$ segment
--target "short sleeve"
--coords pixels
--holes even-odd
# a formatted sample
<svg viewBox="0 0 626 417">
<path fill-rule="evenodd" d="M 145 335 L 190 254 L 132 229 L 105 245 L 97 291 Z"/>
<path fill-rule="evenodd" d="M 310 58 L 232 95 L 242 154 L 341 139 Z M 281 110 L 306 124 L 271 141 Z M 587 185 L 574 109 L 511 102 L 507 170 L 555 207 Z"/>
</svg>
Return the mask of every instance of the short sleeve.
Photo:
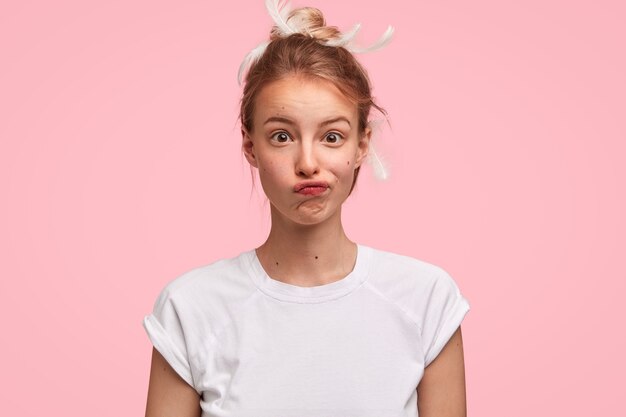
<svg viewBox="0 0 626 417">
<path fill-rule="evenodd" d="M 438 272 L 432 285 L 431 290 L 428 295 L 422 326 L 422 336 L 424 356 L 424 367 L 428 366 L 438 355 L 460 325 L 466 314 L 470 309 L 469 303 L 461 294 L 457 285 L 450 275 L 442 269 L 438 267 Z"/>
<path fill-rule="evenodd" d="M 154 304 L 153 312 L 145 317 L 143 321 L 143 325 L 153 345 L 170 365 L 190 386 L 195 387 L 193 379 L 193 375 L 189 359 L 188 349 L 182 322 L 176 303 L 167 286 L 161 293 Z"/>
</svg>

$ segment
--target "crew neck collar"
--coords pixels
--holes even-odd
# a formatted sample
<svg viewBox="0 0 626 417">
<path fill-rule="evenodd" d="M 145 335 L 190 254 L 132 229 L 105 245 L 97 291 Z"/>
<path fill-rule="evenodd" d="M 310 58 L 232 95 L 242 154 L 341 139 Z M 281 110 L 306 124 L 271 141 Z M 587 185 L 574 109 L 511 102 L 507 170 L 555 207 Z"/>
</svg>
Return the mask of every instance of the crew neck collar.
<svg viewBox="0 0 626 417">
<path fill-rule="evenodd" d="M 369 264 L 372 248 L 363 245 L 357 244 L 357 253 L 355 265 L 352 271 L 342 278 L 336 281 L 326 284 L 310 287 L 306 287 L 285 283 L 272 278 L 269 276 L 261 264 L 254 249 L 243 253 L 248 263 L 250 275 L 256 286 L 265 294 L 276 299 L 289 302 L 304 303 L 319 303 L 335 299 L 346 295 L 354 290 L 358 287 L 366 280 L 369 269 Z"/>
</svg>

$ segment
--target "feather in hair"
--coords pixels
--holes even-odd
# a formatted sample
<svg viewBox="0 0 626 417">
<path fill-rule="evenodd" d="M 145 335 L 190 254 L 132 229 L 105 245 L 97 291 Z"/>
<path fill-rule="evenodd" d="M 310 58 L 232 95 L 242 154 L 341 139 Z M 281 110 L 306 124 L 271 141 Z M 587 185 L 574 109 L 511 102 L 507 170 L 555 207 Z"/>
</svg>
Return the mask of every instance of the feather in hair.
<svg viewBox="0 0 626 417">
<path fill-rule="evenodd" d="M 369 146 L 368 157 L 367 162 L 372 166 L 374 177 L 379 180 L 387 180 L 389 177 L 389 172 L 384 162 L 375 150 L 374 143 L 380 135 L 381 131 L 381 126 L 383 121 L 380 119 L 373 119 L 368 123 L 372 130 L 372 136 L 370 140 Z"/>
<path fill-rule="evenodd" d="M 290 6 L 289 1 L 273 0 L 265 0 L 265 4 L 267 9 L 270 16 L 274 21 L 277 27 L 282 34 L 286 36 L 292 34 L 296 32 L 292 27 L 287 24 L 287 20 L 290 10 Z"/>
<path fill-rule="evenodd" d="M 375 178 L 379 180 L 387 180 L 389 177 L 388 169 L 385 166 L 383 162 L 375 150 L 374 146 L 370 142 L 369 149 L 368 161 L 372 167 Z"/>
<path fill-rule="evenodd" d="M 332 46 L 339 47 L 344 46 L 350 42 L 356 35 L 360 29 L 361 25 L 360 23 L 356 23 L 350 31 L 343 34 L 339 38 L 326 41 L 325 46 Z"/>
<path fill-rule="evenodd" d="M 245 72 L 249 67 L 261 57 L 266 49 L 270 42 L 269 41 L 265 41 L 248 53 L 241 64 L 239 68 L 238 75 L 238 82 L 240 86 L 242 84 L 243 76 Z"/>
<path fill-rule="evenodd" d="M 392 26 L 388 26 L 387 30 L 383 34 L 378 40 L 371 45 L 364 48 L 356 47 L 349 45 L 345 48 L 351 52 L 356 53 L 365 53 L 374 51 L 382 48 L 386 46 L 390 41 L 394 32 L 394 28 Z"/>
</svg>

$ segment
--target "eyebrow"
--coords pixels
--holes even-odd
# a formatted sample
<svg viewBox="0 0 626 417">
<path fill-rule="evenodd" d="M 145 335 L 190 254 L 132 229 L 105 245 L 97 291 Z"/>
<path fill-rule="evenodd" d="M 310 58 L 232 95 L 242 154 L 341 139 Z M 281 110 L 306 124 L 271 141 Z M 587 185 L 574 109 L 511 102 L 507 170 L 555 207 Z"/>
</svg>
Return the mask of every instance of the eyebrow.
<svg viewBox="0 0 626 417">
<path fill-rule="evenodd" d="M 278 116 L 274 116 L 267 119 L 264 123 L 264 125 L 270 122 L 280 122 L 292 125 L 296 124 L 294 121 L 288 118 Z M 319 125 L 321 127 L 340 121 L 345 121 L 350 127 L 351 125 L 350 120 L 343 116 L 338 117 L 321 122 Z"/>
</svg>

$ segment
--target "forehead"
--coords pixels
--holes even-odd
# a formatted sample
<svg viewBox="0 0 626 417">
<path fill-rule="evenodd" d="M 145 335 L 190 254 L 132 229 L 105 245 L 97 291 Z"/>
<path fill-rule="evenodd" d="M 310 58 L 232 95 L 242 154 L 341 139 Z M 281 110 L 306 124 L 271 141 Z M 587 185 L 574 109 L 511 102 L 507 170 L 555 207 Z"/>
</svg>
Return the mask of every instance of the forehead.
<svg viewBox="0 0 626 417">
<path fill-rule="evenodd" d="M 290 76 L 285 78 L 272 82 L 263 87 L 256 98 L 254 119 L 256 123 L 263 123 L 267 118 L 279 115 L 288 117 L 295 120 L 315 122 L 328 119 L 332 117 L 342 116 L 356 122 L 357 118 L 357 105 L 348 99 L 332 82 L 321 79 Z"/>
</svg>

